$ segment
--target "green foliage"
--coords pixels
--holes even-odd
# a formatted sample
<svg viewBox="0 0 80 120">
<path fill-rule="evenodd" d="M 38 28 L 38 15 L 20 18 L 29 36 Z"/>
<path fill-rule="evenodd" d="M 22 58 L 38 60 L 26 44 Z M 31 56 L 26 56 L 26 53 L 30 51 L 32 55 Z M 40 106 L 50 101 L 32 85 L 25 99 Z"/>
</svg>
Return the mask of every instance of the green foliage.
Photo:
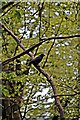
<svg viewBox="0 0 80 120">
<path fill-rule="evenodd" d="M 34 2 L 20 2 L 9 10 L 4 16 L 3 14 L 10 8 L 9 7 L 4 10 L 1 15 L 3 15 L 2 18 L 1 19 L 4 24 L 19 38 L 21 42 L 25 47 L 27 49 L 36 44 L 41 40 L 39 39 L 44 37 L 61 36 L 66 36 L 78 34 L 80 30 L 78 27 L 79 23 L 79 17 L 78 17 L 80 13 L 79 8 L 80 10 L 80 4 L 77 2 L 44 2 L 44 6 L 42 10 L 41 18 L 40 20 L 39 14 L 39 10 L 38 12 L 39 7 L 38 3 Z M 76 94 L 75 96 L 66 96 L 66 94 L 71 95 L 77 92 L 79 92 L 80 88 L 79 87 L 80 84 L 79 79 L 79 58 L 80 51 L 79 47 L 80 41 L 76 38 L 70 38 L 66 39 L 53 39 L 32 50 L 32 52 L 38 56 L 40 54 L 44 52 L 45 56 L 39 65 L 40 65 L 42 68 L 45 62 L 45 65 L 43 69 L 48 72 L 53 79 L 54 82 L 56 86 L 57 92 L 57 94 L 60 94 L 65 96 L 60 96 L 61 103 L 65 111 L 65 118 L 75 118 L 79 117 L 79 103 L 78 101 L 80 96 Z M 26 105 L 27 107 L 26 114 L 25 118 L 31 118 L 29 117 L 35 118 L 38 116 L 43 116 L 51 119 L 54 115 L 59 115 L 58 108 L 56 107 L 54 98 L 52 89 L 50 85 L 42 74 L 37 71 L 33 65 L 29 66 L 30 58 L 27 54 L 19 58 L 20 62 L 21 60 L 21 67 L 18 71 L 18 76 L 16 73 L 16 60 L 14 60 L 13 65 L 13 70 L 9 69 L 9 64 L 4 67 L 8 70 L 3 70 L 3 76 L 2 74 L 3 83 L 3 87 L 2 89 L 3 93 L 3 97 L 7 97 L 11 98 L 15 97 L 20 97 L 23 102 L 21 104 L 20 102 L 21 108 L 20 108 L 23 113 L 25 113 L 24 109 Z M 11 58 L 17 55 L 23 51 L 20 47 L 16 42 L 14 38 L 9 35 L 3 28 L 2 30 L 2 61 L 4 61 L 9 58 Z M 26 69 L 27 70 L 27 74 L 23 74 L 23 73 Z M 14 98 L 13 101 L 15 101 Z M 47 57 L 47 61 L 46 60 Z"/>
</svg>

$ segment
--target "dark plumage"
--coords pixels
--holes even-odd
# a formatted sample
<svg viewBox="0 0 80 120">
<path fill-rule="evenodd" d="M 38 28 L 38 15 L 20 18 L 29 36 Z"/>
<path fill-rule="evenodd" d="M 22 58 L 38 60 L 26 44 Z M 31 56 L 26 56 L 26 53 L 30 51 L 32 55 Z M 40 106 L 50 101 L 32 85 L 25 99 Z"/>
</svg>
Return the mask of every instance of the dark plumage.
<svg viewBox="0 0 80 120">
<path fill-rule="evenodd" d="M 37 57 L 31 60 L 30 64 L 32 64 L 37 65 L 41 62 L 42 58 L 46 55 L 42 54 Z"/>
</svg>

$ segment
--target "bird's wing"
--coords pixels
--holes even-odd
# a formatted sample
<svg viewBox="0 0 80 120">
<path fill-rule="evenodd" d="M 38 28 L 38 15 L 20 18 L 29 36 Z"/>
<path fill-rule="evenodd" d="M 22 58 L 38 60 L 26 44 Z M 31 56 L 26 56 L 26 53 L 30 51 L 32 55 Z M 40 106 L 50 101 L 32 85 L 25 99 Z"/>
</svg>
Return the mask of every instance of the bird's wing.
<svg viewBox="0 0 80 120">
<path fill-rule="evenodd" d="M 31 63 L 34 64 L 39 64 L 42 59 L 42 57 L 40 56 L 36 57 L 35 59 L 31 60 Z"/>
</svg>

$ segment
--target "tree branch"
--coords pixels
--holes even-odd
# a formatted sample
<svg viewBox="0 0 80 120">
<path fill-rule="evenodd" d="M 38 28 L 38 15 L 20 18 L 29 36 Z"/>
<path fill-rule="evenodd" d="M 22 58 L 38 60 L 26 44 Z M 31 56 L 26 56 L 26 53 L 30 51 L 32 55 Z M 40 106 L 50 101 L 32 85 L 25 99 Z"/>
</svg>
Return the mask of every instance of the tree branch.
<svg viewBox="0 0 80 120">
<path fill-rule="evenodd" d="M 24 120 L 26 114 L 27 106 L 29 100 L 32 93 L 32 91 L 34 87 L 33 85 L 32 87 L 28 97 L 27 98 L 25 107 L 24 112 L 24 114 L 22 120 Z"/>
<path fill-rule="evenodd" d="M 3 28 L 14 38 L 19 45 L 19 46 L 25 51 L 17 56 L 19 57 L 27 53 L 29 53 L 29 51 L 30 51 L 36 47 L 42 44 L 42 43 L 48 41 L 46 40 L 57 39 L 63 39 L 76 37 L 80 37 L 80 35 L 69 36 L 63 37 L 54 37 L 48 38 L 44 38 L 40 39 L 43 40 L 39 43 L 33 46 L 27 50 L 25 48 L 20 42 L 20 40 L 15 36 L 13 32 L 8 29 L 7 27 L 0 23 L 0 26 L 1 24 Z M 59 97 L 60 96 L 57 96 L 56 86 L 55 85 L 53 80 L 50 75 L 46 72 L 39 66 L 35 66 L 35 68 L 47 78 L 47 80 L 50 84 L 52 88 L 53 92 L 55 96 L 55 101 L 60 113 L 60 118 L 64 118 L 64 110 L 60 102 Z M 12 58 L 11 58 L 12 60 L 14 59 Z M 7 63 L 9 61 L 8 59 Z M 5 63 L 5 62 L 6 61 L 2 62 Z M 16 59 L 16 56 L 15 57 Z"/>
<path fill-rule="evenodd" d="M 1 7 L 3 8 L 0 8 L 0 12 L 2 10 L 4 10 L 9 6 L 15 3 L 13 2 L 15 1 L 11 0 L 13 1 L 8 3 L 5 5 Z"/>
<path fill-rule="evenodd" d="M 59 99 L 59 97 L 57 95 L 56 87 L 53 80 L 52 79 L 50 75 L 46 72 L 39 66 L 35 66 L 39 72 L 43 74 L 47 79 L 47 80 L 50 84 L 52 88 L 53 92 L 55 96 L 55 100 L 56 104 L 57 105 L 59 109 L 61 119 L 62 118 L 64 118 L 64 111 Z"/>
<path fill-rule="evenodd" d="M 72 96 L 79 95 L 80 93 L 80 92 L 77 92 L 73 94 L 59 94 L 53 95 L 49 98 L 53 98 L 57 96 Z M 5 100 L 3 99 L 12 100 L 16 98 L 17 97 L 9 97 L 11 98 L 7 97 L 1 97 L 0 100 Z M 25 101 L 26 101 L 26 100 L 25 99 Z"/>
<path fill-rule="evenodd" d="M 17 58 L 18 58 L 26 54 L 29 54 L 30 51 L 39 46 L 43 43 L 50 40 L 55 39 L 65 39 L 69 38 L 80 37 L 80 35 L 67 36 L 61 37 L 54 37 L 48 38 L 44 38 L 40 39 L 43 40 L 30 48 L 26 50 L 24 46 L 23 46 L 21 42 L 20 44 L 20 40 L 16 37 L 18 36 L 14 35 L 15 34 L 4 25 L 5 24 L 0 23 L 1 26 L 14 38 L 18 44 L 18 45 L 25 51 L 19 54 L 20 55 L 15 56 L 12 58 L 6 60 L 2 62 L 2 65 L 8 64 L 10 62 L 16 59 Z"/>
<path fill-rule="evenodd" d="M 15 5 L 13 1 L 13 5 L 6 12 L 4 12 L 1 17 L 5 15 L 6 13 L 8 13 L 8 11 L 10 11 L 10 9 L 12 9 L 14 6 L 17 6 L 20 2 L 18 2 Z M 10 2 L 11 3 L 11 2 Z M 10 5 L 11 5 L 11 4 Z M 8 6 L 7 6 L 8 7 Z"/>
<path fill-rule="evenodd" d="M 43 42 L 44 41 L 40 42 L 37 44 L 28 49 L 21 53 L 13 57 L 2 62 L 2 65 L 8 64 L 10 62 L 24 55 L 29 53 L 30 51 L 39 46 L 43 43 Z"/>
<path fill-rule="evenodd" d="M 0 22 L 0 25 L 12 36 L 16 41 L 20 47 L 24 50 L 25 50 L 25 47 L 21 44 L 19 39 L 18 39 L 16 35 L 14 35 L 14 33 L 10 30 L 3 24 Z"/>
<path fill-rule="evenodd" d="M 71 38 L 80 37 L 79 33 L 78 35 L 65 36 L 59 37 L 53 37 L 45 38 L 41 38 L 41 40 L 46 40 L 44 41 L 55 39 L 64 39 Z"/>
<path fill-rule="evenodd" d="M 52 98 L 56 97 L 57 96 L 74 96 L 80 94 L 80 92 L 77 92 L 73 94 L 61 94 L 53 95 Z"/>
</svg>

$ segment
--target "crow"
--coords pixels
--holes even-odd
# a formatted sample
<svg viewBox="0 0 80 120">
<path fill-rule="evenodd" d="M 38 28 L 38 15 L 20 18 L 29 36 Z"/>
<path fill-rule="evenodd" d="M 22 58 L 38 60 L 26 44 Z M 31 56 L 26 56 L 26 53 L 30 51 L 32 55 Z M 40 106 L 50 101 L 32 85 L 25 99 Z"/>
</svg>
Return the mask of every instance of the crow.
<svg viewBox="0 0 80 120">
<path fill-rule="evenodd" d="M 41 62 L 42 58 L 46 55 L 42 54 L 37 57 L 31 60 L 29 64 L 37 65 Z"/>
</svg>

